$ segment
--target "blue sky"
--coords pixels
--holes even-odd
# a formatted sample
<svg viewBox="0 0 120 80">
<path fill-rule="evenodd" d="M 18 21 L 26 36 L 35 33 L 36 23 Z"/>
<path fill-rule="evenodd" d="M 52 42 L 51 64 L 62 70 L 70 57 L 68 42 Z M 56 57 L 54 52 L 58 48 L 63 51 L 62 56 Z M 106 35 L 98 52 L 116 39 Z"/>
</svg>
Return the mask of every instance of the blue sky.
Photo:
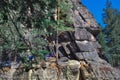
<svg viewBox="0 0 120 80">
<path fill-rule="evenodd" d="M 89 10 L 94 16 L 97 22 L 99 23 L 104 27 L 105 26 L 103 22 L 102 23 L 102 18 L 103 8 L 105 8 L 106 0 L 82 0 L 82 2 Z M 117 8 L 120 12 L 120 0 L 108 0 L 112 2 L 112 7 L 115 8 Z"/>
</svg>

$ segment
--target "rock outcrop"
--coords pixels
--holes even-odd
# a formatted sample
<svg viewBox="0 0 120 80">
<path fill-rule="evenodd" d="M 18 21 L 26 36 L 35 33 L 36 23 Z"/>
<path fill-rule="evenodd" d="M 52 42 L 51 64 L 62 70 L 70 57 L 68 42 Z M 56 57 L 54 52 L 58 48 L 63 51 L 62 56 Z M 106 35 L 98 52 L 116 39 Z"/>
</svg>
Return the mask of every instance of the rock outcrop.
<svg viewBox="0 0 120 80">
<path fill-rule="evenodd" d="M 27 72 L 24 71 L 26 70 L 19 68 L 15 71 L 14 69 L 14 74 L 11 74 L 13 75 L 9 77 L 12 79 L 7 78 L 7 80 L 30 80 L 120 80 L 120 77 L 117 70 L 110 65 L 106 60 L 105 58 L 103 59 L 104 58 L 99 56 L 102 55 L 103 55 L 101 51 L 101 45 L 97 42 L 96 37 L 100 31 L 99 26 L 94 19 L 94 18 L 92 15 L 85 6 L 83 6 L 81 2 L 78 1 L 80 0 L 69 0 L 69 1 L 73 6 L 73 7 L 70 12 L 71 14 L 71 20 L 72 18 L 74 27 L 74 31 L 67 31 L 60 33 L 58 38 L 59 46 L 59 58 L 57 63 L 56 64 L 56 59 L 52 58 L 49 58 L 49 60 L 42 62 L 38 65 L 34 65 L 36 66 L 34 67 Z M 54 51 L 55 53 L 54 48 L 56 45 L 52 43 L 52 46 L 50 42 L 49 47 L 52 54 Z M 3 79 L 1 75 L 0 77 L 2 78 L 0 80 L 3 80 L 5 77 Z"/>
<path fill-rule="evenodd" d="M 67 31 L 60 34 L 59 35 L 59 55 L 61 62 L 60 64 L 58 63 L 60 65 L 64 64 L 64 60 L 62 62 L 62 58 L 63 59 L 68 59 L 68 61 L 75 60 L 79 61 L 80 65 L 79 74 L 79 79 L 71 79 L 74 80 L 119 80 L 120 78 L 118 73 L 115 68 L 111 67 L 111 65 L 105 60 L 107 60 L 106 57 L 101 57 L 101 55 L 104 55 L 101 50 L 101 46 L 96 39 L 96 37 L 98 34 L 100 30 L 99 26 L 95 20 L 93 16 L 88 10 L 85 6 L 83 6 L 81 2 L 78 1 L 80 0 L 70 0 L 70 2 L 73 6 L 70 13 L 71 13 L 71 19 L 73 20 L 74 24 L 74 30 L 76 31 Z M 73 61 L 74 67 L 75 65 Z M 88 66 L 85 66 L 86 65 Z"/>
</svg>

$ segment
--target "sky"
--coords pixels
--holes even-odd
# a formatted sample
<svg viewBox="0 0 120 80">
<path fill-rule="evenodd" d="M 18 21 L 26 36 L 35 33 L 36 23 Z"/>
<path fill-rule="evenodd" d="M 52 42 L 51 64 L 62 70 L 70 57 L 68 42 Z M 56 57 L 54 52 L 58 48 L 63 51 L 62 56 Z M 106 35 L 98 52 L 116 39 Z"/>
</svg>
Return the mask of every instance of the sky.
<svg viewBox="0 0 120 80">
<path fill-rule="evenodd" d="M 100 23 L 104 28 L 105 26 L 105 25 L 102 20 L 103 16 L 102 18 L 103 10 L 103 8 L 107 7 L 105 6 L 106 2 L 106 0 L 81 0 L 82 2 L 88 9 L 93 15 L 97 22 Z M 112 2 L 112 7 L 118 9 L 120 12 L 120 0 L 108 0 Z"/>
</svg>

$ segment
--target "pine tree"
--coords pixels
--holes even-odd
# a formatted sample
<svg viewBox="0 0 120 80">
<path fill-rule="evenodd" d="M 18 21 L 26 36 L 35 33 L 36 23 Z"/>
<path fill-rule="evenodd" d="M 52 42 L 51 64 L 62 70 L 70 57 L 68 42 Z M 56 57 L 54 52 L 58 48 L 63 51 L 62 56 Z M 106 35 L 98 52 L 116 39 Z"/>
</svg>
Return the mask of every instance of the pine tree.
<svg viewBox="0 0 120 80">
<path fill-rule="evenodd" d="M 71 23 L 69 18 L 69 14 L 64 12 L 68 12 L 71 7 L 68 1 L 69 0 L 61 0 L 60 7 L 61 11 L 60 12 L 60 23 L 59 28 L 57 22 L 54 18 L 54 13 L 55 15 L 57 14 L 56 10 L 58 5 L 57 0 L 3 0 L 1 1 L 0 2 L 0 37 L 4 42 L 4 43 L 0 45 L 3 49 L 3 51 L 7 51 L 9 49 L 15 51 L 16 53 L 20 53 L 20 55 L 24 57 L 26 54 L 27 50 L 30 50 L 30 53 L 33 54 L 44 57 L 44 54 L 49 53 L 46 48 L 47 43 L 48 45 L 47 37 L 54 36 L 56 36 L 56 28 L 57 26 L 59 31 L 63 30 L 67 30 L 70 28 L 66 28 L 66 23 Z"/>
<path fill-rule="evenodd" d="M 111 2 L 107 1 L 106 7 L 105 11 L 104 9 L 105 15 L 103 16 L 104 18 L 103 17 L 104 21 L 104 22 L 106 25 L 105 32 L 107 36 L 107 45 L 109 49 L 108 52 L 109 55 L 111 55 L 111 62 L 113 65 L 114 66 L 118 66 L 120 59 L 120 26 L 119 28 L 120 24 L 120 12 L 117 10 L 113 8 L 112 9 Z"/>
<path fill-rule="evenodd" d="M 106 38 L 103 30 L 101 29 L 99 34 L 98 35 L 98 41 L 101 45 L 102 46 L 102 50 L 106 53 L 107 51 Z"/>
</svg>

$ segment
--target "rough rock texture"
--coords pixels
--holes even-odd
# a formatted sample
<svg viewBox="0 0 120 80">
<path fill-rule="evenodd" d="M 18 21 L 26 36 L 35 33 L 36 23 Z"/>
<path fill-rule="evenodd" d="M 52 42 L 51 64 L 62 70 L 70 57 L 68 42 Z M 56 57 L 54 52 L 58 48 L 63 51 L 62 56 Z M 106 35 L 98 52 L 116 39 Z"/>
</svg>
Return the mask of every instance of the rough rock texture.
<svg viewBox="0 0 120 80">
<path fill-rule="evenodd" d="M 80 73 L 79 80 L 81 79 L 82 80 L 90 79 L 95 80 L 120 80 L 119 74 L 118 73 L 115 68 L 111 67 L 111 65 L 107 62 L 105 57 L 99 57 L 100 55 L 104 55 L 101 51 L 101 46 L 96 40 L 96 36 L 98 35 L 100 28 L 99 30 L 99 26 L 96 22 L 93 17 L 90 13 L 86 8 L 87 7 L 83 6 L 81 2 L 78 1 L 80 0 L 70 0 L 71 4 L 73 4 L 73 8 L 71 10 L 71 19 L 72 19 L 74 23 L 74 27 L 75 31 L 67 31 L 60 34 L 59 37 L 60 38 L 59 40 L 60 44 L 59 42 L 60 47 L 59 46 L 59 53 L 65 54 L 63 55 L 65 56 L 60 56 L 60 58 L 65 57 L 67 57 L 69 59 L 73 59 L 79 61 L 81 63 L 81 61 L 85 64 L 89 65 L 88 66 L 83 68 L 82 66 L 83 64 L 80 64 Z M 61 46 L 62 47 L 62 51 L 60 48 Z M 89 76 L 86 74 L 90 74 Z M 89 69 L 86 68 L 88 67 Z"/>
<path fill-rule="evenodd" d="M 80 0 L 70 0 L 70 2 L 73 6 L 73 8 L 71 10 L 71 19 L 72 19 L 74 23 L 74 27 L 75 31 L 66 31 L 60 34 L 59 35 L 59 57 L 58 64 L 57 64 L 55 59 L 52 59 L 52 58 L 47 61 L 42 62 L 38 65 L 36 65 L 31 69 L 27 71 L 23 69 L 11 70 L 13 69 L 9 70 L 12 72 L 9 79 L 8 76 L 6 80 L 120 80 L 120 77 L 118 73 L 120 73 L 119 70 L 117 70 L 110 65 L 106 60 L 102 59 L 104 57 L 100 57 L 98 56 L 103 55 L 101 51 L 101 45 L 96 41 L 96 37 L 99 32 L 99 26 L 96 22 L 93 17 L 90 13 L 86 8 L 87 7 L 83 6 L 81 2 L 78 1 Z M 50 42 L 49 46 L 51 53 L 52 53 L 56 52 L 54 50 L 55 44 L 51 43 Z M 4 80 L 2 74 L 0 80 Z M 9 74 L 9 72 L 4 73 L 7 74 Z"/>
</svg>

